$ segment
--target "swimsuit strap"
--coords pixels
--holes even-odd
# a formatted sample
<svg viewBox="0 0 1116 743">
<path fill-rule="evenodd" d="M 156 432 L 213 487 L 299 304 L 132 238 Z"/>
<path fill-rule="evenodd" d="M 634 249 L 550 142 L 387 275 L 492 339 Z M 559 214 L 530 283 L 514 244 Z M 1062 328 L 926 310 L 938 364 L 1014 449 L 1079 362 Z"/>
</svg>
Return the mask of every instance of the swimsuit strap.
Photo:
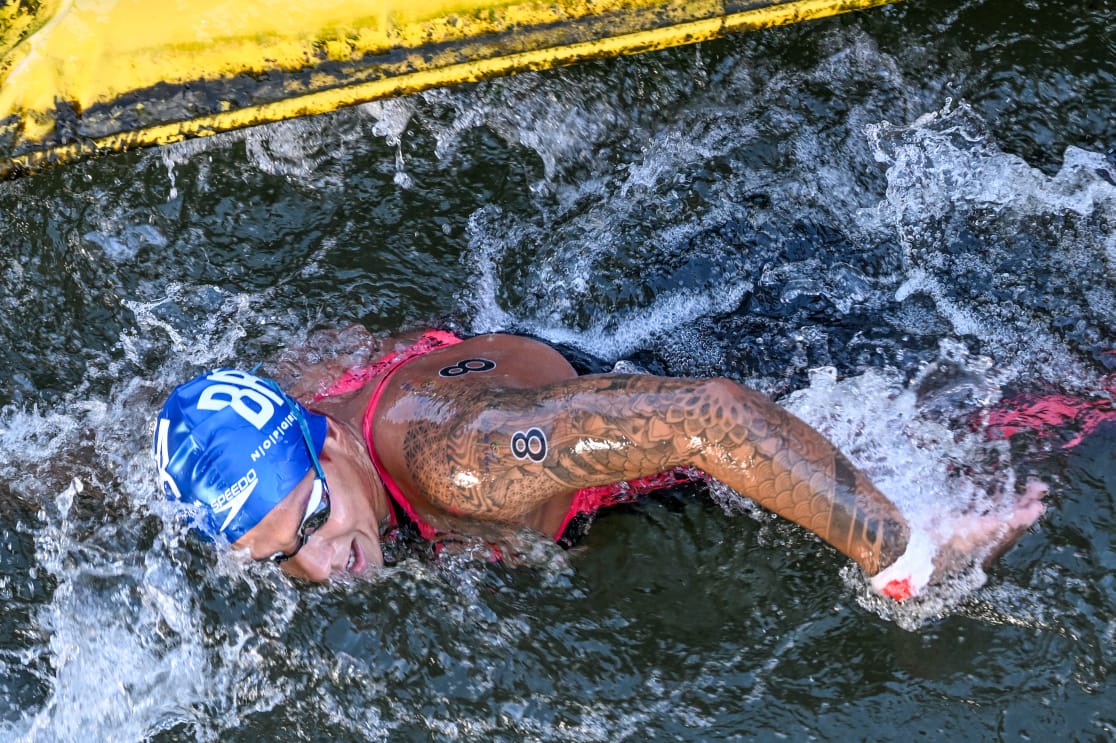
<svg viewBox="0 0 1116 743">
<path fill-rule="evenodd" d="M 367 449 L 373 465 L 392 498 L 415 524 L 424 539 L 433 540 L 438 536 L 437 530 L 420 518 L 413 506 L 400 487 L 385 469 L 376 451 L 373 441 L 373 425 L 374 413 L 391 377 L 409 361 L 436 349 L 461 343 L 462 339 L 447 331 L 429 330 L 412 345 L 400 352 L 393 352 L 371 365 L 367 370 L 376 369 L 375 373 L 364 374 L 365 370 L 358 370 L 351 376 L 364 378 L 366 382 L 383 372 L 370 398 L 363 417 L 363 431 Z M 395 515 L 393 510 L 392 517 L 394 525 Z"/>
</svg>

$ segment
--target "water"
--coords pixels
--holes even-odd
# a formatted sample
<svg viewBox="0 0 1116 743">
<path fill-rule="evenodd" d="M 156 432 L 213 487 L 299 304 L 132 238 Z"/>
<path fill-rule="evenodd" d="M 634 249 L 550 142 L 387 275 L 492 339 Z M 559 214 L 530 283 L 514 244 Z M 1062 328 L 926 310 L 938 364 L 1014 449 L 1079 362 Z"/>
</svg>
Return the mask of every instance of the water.
<svg viewBox="0 0 1116 743">
<path fill-rule="evenodd" d="M 1059 448 L 1071 435 L 988 440 L 979 422 L 992 406 L 1021 390 L 1090 396 L 1113 370 L 1116 185 L 1112 3 L 1066 7 L 971 0 L 944 8 L 910 4 L 708 44 L 448 90 L 163 149 L 84 163 L 1 185 L 0 394 L 0 737 L 15 740 L 248 740 L 285 738 L 395 740 L 904 739 L 919 735 L 957 739 L 1113 739 L 1116 618 L 1113 424 L 1103 424 L 1074 449 Z M 208 365 L 262 361 L 317 329 L 360 321 L 378 334 L 435 321 L 466 329 L 525 331 L 565 345 L 593 366 L 624 360 L 656 373 L 728 375 L 764 390 L 821 428 L 907 508 L 930 519 L 928 503 L 991 506 L 994 492 L 1039 475 L 1053 487 L 1049 513 L 995 569 L 936 604 L 899 612 L 869 598 L 855 570 L 815 539 L 727 494 L 684 492 L 602 518 L 572 552 L 539 543 L 522 567 L 407 559 L 370 583 L 306 589 L 178 535 L 153 485 L 149 421 L 172 385 Z"/>
</svg>

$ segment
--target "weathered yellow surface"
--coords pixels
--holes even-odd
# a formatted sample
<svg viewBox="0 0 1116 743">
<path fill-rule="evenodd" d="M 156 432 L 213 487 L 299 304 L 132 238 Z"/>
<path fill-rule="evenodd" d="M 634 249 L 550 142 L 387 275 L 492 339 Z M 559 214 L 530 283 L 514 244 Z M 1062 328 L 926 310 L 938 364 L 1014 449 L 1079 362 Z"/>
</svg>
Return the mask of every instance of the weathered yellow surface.
<svg viewBox="0 0 1116 743">
<path fill-rule="evenodd" d="M 386 97 L 522 71 L 697 42 L 735 32 L 810 19 L 883 4 L 893 0 L 794 0 L 745 2 L 662 0 L 310 0 L 17 0 L 0 7 L 0 177 L 92 153 L 163 143 L 324 111 Z"/>
</svg>

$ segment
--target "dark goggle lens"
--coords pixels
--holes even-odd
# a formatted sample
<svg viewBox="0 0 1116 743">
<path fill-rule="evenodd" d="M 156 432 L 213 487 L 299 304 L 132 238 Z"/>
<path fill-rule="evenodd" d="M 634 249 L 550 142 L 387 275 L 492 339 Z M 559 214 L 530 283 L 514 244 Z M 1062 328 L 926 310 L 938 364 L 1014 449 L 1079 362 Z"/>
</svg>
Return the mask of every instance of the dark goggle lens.
<svg viewBox="0 0 1116 743">
<path fill-rule="evenodd" d="M 308 512 L 304 517 L 298 531 L 299 543 L 295 550 L 290 553 L 277 552 L 269 559 L 278 564 L 294 557 L 305 545 L 311 535 L 326 523 L 331 513 L 331 509 L 328 486 L 324 479 L 315 479 L 312 494 L 308 504 Z"/>
</svg>

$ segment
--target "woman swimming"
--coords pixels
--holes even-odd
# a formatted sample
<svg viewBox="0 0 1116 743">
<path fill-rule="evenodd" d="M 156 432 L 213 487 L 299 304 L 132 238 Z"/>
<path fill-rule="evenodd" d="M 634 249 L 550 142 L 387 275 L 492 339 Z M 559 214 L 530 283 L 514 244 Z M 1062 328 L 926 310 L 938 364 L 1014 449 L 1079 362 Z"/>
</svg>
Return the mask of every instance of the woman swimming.
<svg viewBox="0 0 1116 743">
<path fill-rule="evenodd" d="M 920 593 L 937 577 L 1000 553 L 1043 513 L 1043 487 L 1032 486 L 1015 500 L 1006 516 L 970 516 L 954 519 L 950 534 L 914 532 L 898 508 L 819 433 L 760 394 L 728 379 L 686 379 L 615 373 L 580 376 L 558 351 L 539 341 L 511 335 L 483 335 L 463 340 L 443 331 L 428 331 L 376 360 L 345 371 L 339 378 L 329 365 L 297 369 L 285 393 L 274 380 L 229 368 L 206 373 L 174 390 L 155 424 L 155 449 L 161 485 L 169 498 L 201 506 L 206 529 L 259 560 L 274 560 L 293 576 L 322 582 L 337 574 L 363 574 L 383 564 L 381 536 L 403 516 L 413 521 L 424 538 L 435 541 L 453 534 L 473 535 L 499 543 L 501 533 L 527 528 L 561 540 L 574 517 L 699 471 L 816 534 L 861 567 L 875 590 L 898 601 Z"/>
</svg>

